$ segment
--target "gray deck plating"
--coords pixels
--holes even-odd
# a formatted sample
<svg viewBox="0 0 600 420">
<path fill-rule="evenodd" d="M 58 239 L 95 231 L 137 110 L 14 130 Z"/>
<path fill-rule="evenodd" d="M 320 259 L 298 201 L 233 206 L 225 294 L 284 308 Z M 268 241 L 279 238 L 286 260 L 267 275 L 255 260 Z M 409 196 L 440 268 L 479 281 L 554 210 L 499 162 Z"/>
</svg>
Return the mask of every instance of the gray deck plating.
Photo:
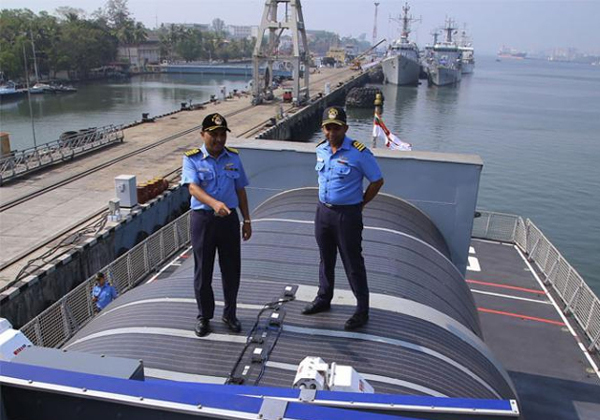
<svg viewBox="0 0 600 420">
<path fill-rule="evenodd" d="M 467 271 L 467 278 L 479 309 L 483 333 L 486 342 L 505 366 L 514 382 L 518 392 L 522 409 L 527 420 L 559 419 L 564 420 L 600 420 L 600 380 L 591 370 L 590 364 L 558 313 L 514 247 L 474 239 L 472 246 L 481 267 L 481 272 Z M 514 299 L 524 298 L 529 300 Z"/>
</svg>

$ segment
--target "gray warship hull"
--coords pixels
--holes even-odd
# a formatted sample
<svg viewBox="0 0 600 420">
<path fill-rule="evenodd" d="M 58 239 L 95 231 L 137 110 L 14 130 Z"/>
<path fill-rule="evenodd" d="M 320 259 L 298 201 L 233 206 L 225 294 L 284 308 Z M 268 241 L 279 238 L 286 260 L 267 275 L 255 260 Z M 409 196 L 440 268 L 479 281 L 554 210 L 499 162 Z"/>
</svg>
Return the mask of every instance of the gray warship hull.
<svg viewBox="0 0 600 420">
<path fill-rule="evenodd" d="M 457 68 L 451 68 L 440 66 L 434 66 L 429 68 L 429 83 L 436 86 L 443 86 L 455 84 L 460 82 L 462 74 L 461 69 Z"/>
<path fill-rule="evenodd" d="M 382 62 L 382 66 L 384 77 L 384 81 L 396 85 L 418 85 L 420 66 L 418 60 L 413 60 L 402 55 L 397 55 L 384 59 Z"/>
</svg>

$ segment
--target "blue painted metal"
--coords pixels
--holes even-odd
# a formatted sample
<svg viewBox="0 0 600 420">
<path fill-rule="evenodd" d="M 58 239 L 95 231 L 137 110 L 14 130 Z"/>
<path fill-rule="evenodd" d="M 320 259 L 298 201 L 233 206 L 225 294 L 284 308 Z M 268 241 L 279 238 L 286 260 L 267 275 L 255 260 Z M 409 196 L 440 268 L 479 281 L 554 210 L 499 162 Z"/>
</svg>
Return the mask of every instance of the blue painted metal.
<svg viewBox="0 0 600 420">
<path fill-rule="evenodd" d="M 4 376 L 78 388 L 84 388 L 124 395 L 156 399 L 185 404 L 209 406 L 215 408 L 251 412 L 258 412 L 263 397 L 298 398 L 301 392 L 297 389 L 206 384 L 152 380 L 140 381 L 120 379 L 14 363 L 0 362 L 0 370 Z M 397 408 L 401 406 L 430 407 L 449 409 L 465 409 L 494 410 L 512 412 L 510 401 L 504 400 L 494 400 L 428 397 L 324 391 L 318 391 L 314 399 L 320 401 L 354 402 L 356 404 L 379 404 L 384 405 L 393 404 Z M 327 408 L 304 404 L 308 407 L 312 407 L 311 414 L 318 414 L 313 410 L 325 410 Z M 298 410 L 299 416 L 303 410 Z M 340 410 L 328 408 L 327 410 Z M 257 398 L 250 396 L 262 396 Z"/>
<path fill-rule="evenodd" d="M 396 407 L 409 406 L 429 408 L 434 407 L 446 409 L 463 409 L 494 410 L 512 412 L 512 407 L 509 400 L 427 397 L 384 394 L 370 394 L 334 391 L 317 391 L 314 399 L 322 402 L 326 401 L 349 402 L 369 404 L 392 404 Z M 300 390 L 292 388 L 281 388 L 253 386 L 204 384 L 184 382 L 173 382 L 174 386 L 183 389 L 189 388 L 205 392 L 217 392 L 230 394 L 263 396 L 268 397 L 290 398 L 297 399 L 300 395 Z M 163 383 L 164 380 L 146 379 L 147 382 L 156 382 Z"/>
<path fill-rule="evenodd" d="M 171 381 L 139 381 L 93 375 L 7 362 L 0 362 L 0 371 L 2 376 L 32 381 L 32 387 L 37 383 L 43 383 L 110 393 L 126 396 L 141 397 L 148 399 L 210 408 L 258 414 L 263 402 L 263 398 L 235 395 L 222 391 L 228 388 L 240 390 L 247 387 L 225 386 L 221 385 L 211 386 L 204 384 L 189 384 L 185 387 Z M 285 412 L 285 417 L 291 419 L 308 420 L 383 420 L 394 418 L 401 420 L 415 420 L 407 417 L 391 416 L 371 413 L 324 407 L 297 402 L 289 402 Z"/>
</svg>

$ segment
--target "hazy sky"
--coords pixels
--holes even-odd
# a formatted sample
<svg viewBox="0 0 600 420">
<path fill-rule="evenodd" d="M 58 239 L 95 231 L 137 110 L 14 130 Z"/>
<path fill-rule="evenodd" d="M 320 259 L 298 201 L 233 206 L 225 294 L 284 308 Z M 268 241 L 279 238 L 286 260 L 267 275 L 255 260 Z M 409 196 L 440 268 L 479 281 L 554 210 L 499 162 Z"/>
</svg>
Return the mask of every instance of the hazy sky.
<svg viewBox="0 0 600 420">
<path fill-rule="evenodd" d="M 466 23 L 477 51 L 495 53 L 502 44 L 528 51 L 557 47 L 575 47 L 581 50 L 600 53 L 600 0 L 576 1 L 553 1 L 487 0 L 467 1 L 453 0 L 419 1 L 410 1 L 413 15 L 422 18 L 422 22 L 414 25 L 412 38 L 422 45 L 431 41 L 430 32 L 436 27 L 442 25 L 446 16 L 454 18 L 461 26 Z M 191 23 L 209 23 L 218 16 L 228 24 L 259 25 L 265 0 L 129 0 L 128 5 L 135 18 L 151 28 L 155 27 L 156 22 Z M 375 6 L 373 0 L 301 0 L 307 29 L 326 29 L 340 34 L 356 36 L 365 33 L 370 41 L 372 37 Z M 104 5 L 104 0 L 0 0 L 0 8 L 28 8 L 36 12 L 43 10 L 51 12 L 57 7 L 66 5 L 81 8 L 90 12 Z M 389 20 L 390 15 L 399 15 L 403 0 L 378 0 L 380 4 L 378 22 L 378 39 L 397 36 L 397 25 Z"/>
</svg>

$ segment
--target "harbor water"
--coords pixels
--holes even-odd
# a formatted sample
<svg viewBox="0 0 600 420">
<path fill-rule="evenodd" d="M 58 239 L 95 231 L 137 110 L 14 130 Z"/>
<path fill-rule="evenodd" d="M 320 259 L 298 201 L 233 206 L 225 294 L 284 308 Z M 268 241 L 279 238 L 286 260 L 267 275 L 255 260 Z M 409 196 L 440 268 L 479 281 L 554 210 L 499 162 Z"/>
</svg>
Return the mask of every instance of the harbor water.
<svg viewBox="0 0 600 420">
<path fill-rule="evenodd" d="M 150 117 L 167 113 L 180 108 L 182 102 L 200 103 L 209 100 L 212 94 L 218 97 L 221 86 L 226 86 L 228 93 L 234 89 L 247 90 L 248 78 L 237 76 L 210 76 L 191 74 L 150 74 L 134 77 L 125 81 L 107 81 L 86 83 L 77 85 L 78 91 L 74 93 L 31 95 L 35 135 L 38 145 L 56 140 L 64 131 L 75 131 L 90 127 L 98 127 L 111 124 L 128 124 L 136 120 L 140 121 L 143 113 L 149 113 Z M 10 132 L 12 150 L 21 150 L 34 145 L 29 107 L 26 96 L 4 101 L 0 106 L 0 131 Z"/>
<path fill-rule="evenodd" d="M 425 83 L 418 87 L 381 86 L 385 99 L 382 117 L 387 127 L 401 139 L 414 145 L 412 150 L 457 153 L 473 153 L 482 157 L 484 163 L 478 199 L 478 209 L 515 214 L 531 219 L 583 277 L 596 293 L 600 296 L 600 68 L 586 65 L 529 60 L 504 60 L 498 63 L 494 57 L 478 57 L 474 74 L 464 76 L 458 86 L 430 87 Z M 373 110 L 350 110 L 348 114 L 351 137 L 371 146 Z M 324 136 L 316 131 L 310 141 L 320 141 Z M 392 182 L 412 182 L 407 179 Z"/>
<path fill-rule="evenodd" d="M 381 86 L 385 96 L 383 119 L 390 130 L 403 140 L 413 144 L 413 150 L 479 154 L 484 162 L 478 204 L 480 209 L 520 215 L 531 219 L 579 272 L 599 296 L 600 289 L 600 68 L 573 64 L 526 60 L 506 60 L 496 62 L 494 57 L 478 56 L 474 74 L 464 76 L 461 83 L 454 87 L 413 87 Z M 141 119 L 141 113 L 159 115 L 179 108 L 181 102 L 201 102 L 218 93 L 219 86 L 226 85 L 229 89 L 245 89 L 248 81 L 244 78 L 189 75 L 149 75 L 136 77 L 126 82 L 98 82 L 80 85 L 77 94 L 32 96 L 37 144 L 57 139 L 61 132 L 109 124 L 122 124 Z M 11 144 L 15 150 L 33 146 L 28 101 L 24 98 L 0 104 L 0 130 L 11 132 Z M 371 146 L 372 110 L 349 110 L 350 136 Z M 315 131 L 309 141 L 319 141 L 323 136 Z M 412 182 L 408 179 L 393 182 Z"/>
</svg>

